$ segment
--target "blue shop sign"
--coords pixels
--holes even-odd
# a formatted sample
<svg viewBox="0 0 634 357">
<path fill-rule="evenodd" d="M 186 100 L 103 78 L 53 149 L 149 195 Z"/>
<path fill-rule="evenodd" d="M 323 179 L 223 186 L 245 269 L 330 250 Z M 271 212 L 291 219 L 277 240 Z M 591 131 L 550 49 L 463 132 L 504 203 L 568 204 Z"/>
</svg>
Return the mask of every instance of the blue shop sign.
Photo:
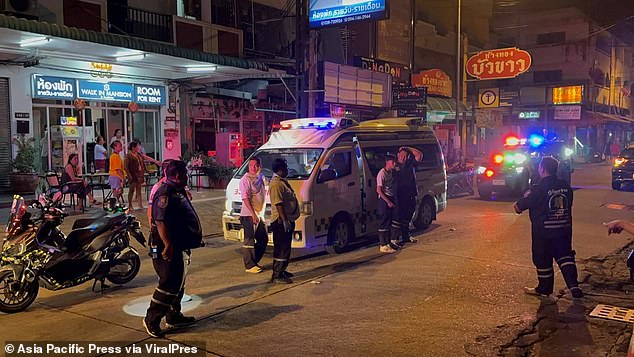
<svg viewBox="0 0 634 357">
<path fill-rule="evenodd" d="M 134 90 L 134 101 L 139 104 L 154 105 L 165 105 L 166 101 L 165 88 L 164 86 L 142 85 L 136 84 Z"/>
<path fill-rule="evenodd" d="M 77 97 L 82 99 L 112 101 L 131 102 L 133 99 L 133 95 L 134 89 L 132 84 L 112 82 L 101 82 L 85 80 L 78 80 L 77 93 Z"/>
<path fill-rule="evenodd" d="M 75 98 L 75 91 L 76 83 L 75 79 L 69 78 L 49 76 L 34 75 L 32 78 L 32 98 L 52 99 L 71 100 Z"/>
</svg>

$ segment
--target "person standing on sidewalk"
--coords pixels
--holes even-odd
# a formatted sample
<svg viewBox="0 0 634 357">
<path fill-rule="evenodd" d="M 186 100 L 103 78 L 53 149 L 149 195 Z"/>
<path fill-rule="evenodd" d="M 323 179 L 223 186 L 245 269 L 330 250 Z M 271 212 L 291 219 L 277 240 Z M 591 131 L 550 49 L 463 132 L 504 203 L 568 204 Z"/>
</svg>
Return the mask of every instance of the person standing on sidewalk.
<svg viewBox="0 0 634 357">
<path fill-rule="evenodd" d="M 268 234 L 264 223 L 262 219 L 265 197 L 265 185 L 264 178 L 261 172 L 261 162 L 259 158 L 253 157 L 248 161 L 248 172 L 240 179 L 239 186 L 242 202 L 240 214 L 240 221 L 243 228 L 244 236 L 242 250 L 245 269 L 246 273 L 259 273 L 264 270 L 258 264 L 265 252 L 268 241 Z"/>
<path fill-rule="evenodd" d="M 416 199 L 418 194 L 417 187 L 415 165 L 423 160 L 423 155 L 421 151 L 412 147 L 402 146 L 398 151 L 397 156 L 398 168 L 396 174 L 396 180 L 398 189 L 397 193 L 398 215 L 398 221 L 401 233 L 400 242 L 396 240 L 391 243 L 398 244 L 409 242 L 413 243 L 417 242 L 417 238 L 411 237 L 409 227 L 416 208 Z"/>
<path fill-rule="evenodd" d="M 389 153 L 385 155 L 385 165 L 377 175 L 377 192 L 379 200 L 378 205 L 378 212 L 380 219 L 378 234 L 380 243 L 380 252 L 385 253 L 394 253 L 396 247 L 391 246 L 391 239 L 396 239 L 399 229 L 396 202 L 396 182 L 394 177 L 394 173 L 396 166 L 396 157 Z"/>
<path fill-rule="evenodd" d="M 153 228 L 150 235 L 150 254 L 153 260 L 153 267 L 159 278 L 158 286 L 154 292 L 143 323 L 148 334 L 153 337 L 161 337 L 164 333 L 160 326 L 161 319 L 165 317 L 168 328 L 186 326 L 195 322 L 195 318 L 184 316 L 181 312 L 181 300 L 184 294 L 185 281 L 191 256 L 191 250 L 202 246 L 202 231 L 199 219 L 186 193 L 185 188 L 187 181 L 187 171 L 186 164 L 178 159 L 170 162 L 167 168 L 167 181 L 156 190 L 152 211 L 152 220 Z"/>
<path fill-rule="evenodd" d="M 288 168 L 286 160 L 279 158 L 273 161 L 272 166 L 273 176 L 270 183 L 271 219 L 271 227 L 274 245 L 272 283 L 287 284 L 291 284 L 293 274 L 286 271 L 289 261 L 291 253 L 292 233 L 293 235 L 295 224 L 295 220 L 299 218 L 300 212 L 299 204 L 294 191 L 291 186 L 285 178 L 288 174 Z"/>
<path fill-rule="evenodd" d="M 575 253 L 572 249 L 572 217 L 573 191 L 566 181 L 557 178 L 558 161 L 551 157 L 544 157 L 537 168 L 541 179 L 538 184 L 525 193 L 524 197 L 517 201 L 514 205 L 515 212 L 521 214 L 524 210 L 529 209 L 532 226 L 532 254 L 533 262 L 537 270 L 538 286 L 534 288 L 524 288 L 525 294 L 540 296 L 547 296 L 553 293 L 554 281 L 553 258 L 557 263 L 573 298 L 581 298 L 583 294 L 577 280 L 578 276 L 575 261 Z"/>
</svg>

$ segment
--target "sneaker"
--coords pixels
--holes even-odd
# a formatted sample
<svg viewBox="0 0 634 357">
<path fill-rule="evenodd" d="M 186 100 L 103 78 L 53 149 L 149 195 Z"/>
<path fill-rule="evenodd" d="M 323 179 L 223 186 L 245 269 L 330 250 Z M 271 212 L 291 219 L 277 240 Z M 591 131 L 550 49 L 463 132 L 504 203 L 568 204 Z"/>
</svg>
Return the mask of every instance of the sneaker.
<svg viewBox="0 0 634 357">
<path fill-rule="evenodd" d="M 284 277 L 290 278 L 294 277 L 294 274 L 287 271 L 283 271 L 279 274 Z"/>
<path fill-rule="evenodd" d="M 398 240 L 391 240 L 390 243 L 393 246 L 400 247 L 398 248 L 402 247 L 402 243 Z"/>
<path fill-rule="evenodd" d="M 164 333 L 161 328 L 159 324 L 153 325 L 148 324 L 144 317 L 143 321 L 143 325 L 145 329 L 149 336 L 157 338 L 159 338 L 163 337 Z"/>
<path fill-rule="evenodd" d="M 524 293 L 528 295 L 536 296 L 541 297 L 546 297 L 551 295 L 549 294 L 544 294 L 537 291 L 536 288 L 532 288 L 526 287 L 524 289 Z"/>
<path fill-rule="evenodd" d="M 262 268 L 256 265 L 249 269 L 245 269 L 245 272 L 255 274 L 261 273 L 263 271 Z"/>
<path fill-rule="evenodd" d="M 168 322 L 166 318 L 166 326 L 169 328 L 173 328 L 184 327 L 192 324 L 195 323 L 196 319 L 194 317 L 181 315 L 180 313 L 177 317 L 170 319 Z"/>
<path fill-rule="evenodd" d="M 418 239 L 413 237 L 409 237 L 409 242 L 412 243 L 417 243 L 418 241 Z"/>
<path fill-rule="evenodd" d="M 270 281 L 271 283 L 278 284 L 292 284 L 293 282 L 290 278 L 282 275 L 282 276 L 275 278 L 277 277 L 272 277 Z"/>
<path fill-rule="evenodd" d="M 388 245 L 389 247 L 396 251 L 397 250 L 401 249 L 403 247 L 397 242 L 398 243 L 393 243 L 396 241 L 391 241 Z"/>
<path fill-rule="evenodd" d="M 573 298 L 578 299 L 582 298 L 584 295 L 582 289 L 578 287 L 574 287 L 570 289 L 571 293 Z"/>
<path fill-rule="evenodd" d="M 395 253 L 396 251 L 388 245 L 383 245 L 385 246 L 380 246 L 380 252 L 383 253 Z"/>
</svg>

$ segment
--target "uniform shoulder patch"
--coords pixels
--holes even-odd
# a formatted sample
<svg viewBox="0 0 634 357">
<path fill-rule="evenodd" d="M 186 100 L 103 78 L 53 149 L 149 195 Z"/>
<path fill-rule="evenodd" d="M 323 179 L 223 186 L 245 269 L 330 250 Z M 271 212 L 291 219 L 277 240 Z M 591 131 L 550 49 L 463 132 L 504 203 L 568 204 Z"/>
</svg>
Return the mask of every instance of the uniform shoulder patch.
<svg viewBox="0 0 634 357">
<path fill-rule="evenodd" d="M 158 201 L 158 205 L 160 208 L 164 208 L 167 207 L 168 201 L 168 197 L 167 195 L 164 195 L 160 196 Z"/>
</svg>

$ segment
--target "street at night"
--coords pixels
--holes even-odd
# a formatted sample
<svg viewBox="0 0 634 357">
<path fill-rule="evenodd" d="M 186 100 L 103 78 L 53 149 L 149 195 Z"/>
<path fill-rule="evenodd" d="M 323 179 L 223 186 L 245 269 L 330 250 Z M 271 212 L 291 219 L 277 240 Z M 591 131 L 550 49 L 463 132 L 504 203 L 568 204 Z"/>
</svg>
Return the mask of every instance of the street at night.
<svg viewBox="0 0 634 357">
<path fill-rule="evenodd" d="M 218 215 L 223 202 L 209 197 L 194 202 L 205 224 L 207 246 L 194 252 L 186 292 L 193 300 L 183 304 L 187 314 L 197 317 L 197 322 L 188 328 L 166 336 L 168 340 L 189 344 L 202 343 L 208 355 L 237 356 L 312 355 L 364 355 L 473 356 L 516 355 L 616 356 L 625 354 L 631 333 L 630 324 L 589 317 L 589 313 L 598 303 L 629 308 L 634 307 L 628 292 L 634 290 L 624 261 L 631 236 L 609 236 L 602 223 L 613 219 L 630 217 L 632 211 L 605 207 L 631 203 L 633 192 L 613 192 L 608 185 L 610 166 L 590 164 L 579 166 L 573 176 L 575 191 L 573 245 L 577 253 L 581 284 L 587 296 L 575 302 L 563 291 L 563 281 L 557 270 L 554 300 L 525 296 L 521 288 L 534 285 L 536 278 L 530 255 L 530 223 L 527 215 L 516 215 L 512 210 L 512 199 L 502 197 L 490 202 L 470 196 L 449 200 L 448 208 L 428 230 L 417 235 L 420 240 L 394 255 L 380 255 L 373 240 L 340 255 L 320 255 L 291 261 L 289 270 L 295 273 L 295 283 L 284 287 L 268 284 L 266 274 L 245 275 L 241 266 L 240 244 L 224 241 L 218 234 L 220 229 Z M 42 291 L 32 307 L 22 313 L 0 316 L 3 341 L 127 341 L 131 344 L 149 340 L 139 322 L 149 301 L 155 279 L 148 257 L 143 254 L 141 273 L 132 283 L 100 293 L 91 291 L 90 283 L 60 292 Z M 270 269 L 271 255 L 263 258 L 264 267 Z M 285 344 L 274 343 L 283 335 Z"/>
</svg>

